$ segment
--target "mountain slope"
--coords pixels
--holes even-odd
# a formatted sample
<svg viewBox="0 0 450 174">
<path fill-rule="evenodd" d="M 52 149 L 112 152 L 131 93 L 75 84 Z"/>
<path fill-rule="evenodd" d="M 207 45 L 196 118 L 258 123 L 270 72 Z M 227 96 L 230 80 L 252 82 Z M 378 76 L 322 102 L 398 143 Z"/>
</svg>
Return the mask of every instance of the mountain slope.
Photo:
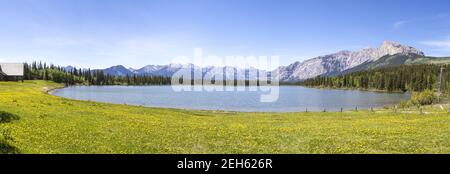
<svg viewBox="0 0 450 174">
<path fill-rule="evenodd" d="M 239 80 L 245 80 L 243 79 L 252 80 L 256 80 L 259 74 L 266 73 L 266 71 L 260 70 L 253 68 L 246 69 L 234 67 L 227 66 L 223 67 L 217 67 L 211 66 L 202 68 L 194 65 L 195 64 L 184 64 L 186 65 L 178 64 L 171 64 L 167 65 L 148 65 L 143 67 L 139 69 L 131 69 L 133 68 L 127 69 L 121 65 L 114 66 L 103 70 L 105 74 L 117 76 L 136 75 L 163 76 L 168 77 L 173 76 L 177 71 L 185 72 L 189 72 L 192 70 L 203 75 L 204 76 L 208 74 L 211 75 L 220 72 L 224 72 L 225 74 L 223 78 L 226 79 L 231 80 L 235 78 Z"/>
<path fill-rule="evenodd" d="M 343 51 L 333 54 L 322 56 L 307 60 L 303 62 L 296 62 L 288 66 L 279 68 L 273 73 L 278 75 L 279 79 L 283 81 L 298 81 L 314 77 L 321 75 L 334 75 L 339 74 L 346 70 L 353 68 L 367 62 L 371 62 L 375 61 L 384 56 L 389 55 L 393 55 L 400 54 L 405 55 L 414 54 L 424 56 L 423 52 L 415 48 L 409 46 L 405 46 L 400 44 L 396 42 L 389 41 L 385 41 L 380 47 L 376 48 L 369 48 L 354 52 L 350 51 Z"/>
<path fill-rule="evenodd" d="M 371 62 L 366 62 L 353 68 L 344 71 L 340 74 L 345 74 L 354 72 L 374 69 L 381 68 L 394 67 L 402 65 L 406 65 L 427 64 L 446 64 L 450 63 L 450 57 L 445 57 L 441 58 L 435 57 L 425 57 L 421 55 L 413 54 L 398 54 L 394 55 L 387 55 L 382 57 L 375 61 Z"/>
<path fill-rule="evenodd" d="M 107 74 L 117 76 L 123 76 L 135 74 L 130 70 L 121 65 L 116 65 L 118 66 L 114 66 L 103 70 L 104 73 Z"/>
<path fill-rule="evenodd" d="M 369 48 L 358 51 L 342 51 L 335 53 L 306 60 L 302 62 L 298 61 L 286 66 L 282 66 L 271 72 L 273 76 L 277 76 L 282 81 L 300 81 L 318 76 L 329 76 L 375 68 L 382 67 L 396 66 L 406 64 L 439 63 L 450 63 L 449 59 L 426 57 L 423 52 L 413 47 L 402 45 L 396 42 L 390 41 L 385 41 L 377 48 Z M 201 68 L 191 64 L 182 65 L 180 64 L 171 64 L 167 65 L 148 65 L 138 69 L 128 69 L 120 65 L 105 69 L 104 73 L 117 76 L 134 75 L 171 76 L 176 72 L 185 70 L 189 71 L 193 69 L 200 71 L 202 75 L 215 72 L 226 72 L 228 79 L 234 75 L 238 80 L 246 79 L 253 80 L 258 78 L 258 74 L 254 71 L 264 72 L 264 71 L 252 69 L 252 73 L 245 69 L 233 67 L 205 67 Z"/>
</svg>

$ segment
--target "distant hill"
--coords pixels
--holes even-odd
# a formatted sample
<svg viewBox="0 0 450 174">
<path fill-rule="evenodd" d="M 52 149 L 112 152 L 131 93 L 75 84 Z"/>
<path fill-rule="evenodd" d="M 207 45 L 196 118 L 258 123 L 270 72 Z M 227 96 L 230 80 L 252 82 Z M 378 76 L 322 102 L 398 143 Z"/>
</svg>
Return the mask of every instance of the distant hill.
<svg viewBox="0 0 450 174">
<path fill-rule="evenodd" d="M 114 66 L 106 69 L 103 69 L 103 72 L 106 74 L 117 76 L 123 76 L 135 74 L 128 69 L 121 65 L 116 65 L 118 66 Z"/>
</svg>

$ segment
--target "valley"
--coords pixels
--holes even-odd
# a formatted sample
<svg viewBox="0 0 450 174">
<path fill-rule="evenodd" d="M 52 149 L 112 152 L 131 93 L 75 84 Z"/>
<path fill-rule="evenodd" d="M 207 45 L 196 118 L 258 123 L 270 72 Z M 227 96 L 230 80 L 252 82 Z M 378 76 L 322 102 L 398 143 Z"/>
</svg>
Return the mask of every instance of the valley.
<svg viewBox="0 0 450 174">
<path fill-rule="evenodd" d="M 0 124 L 0 153 L 50 154 L 76 153 L 138 154 L 143 153 L 169 154 L 184 153 L 211 153 L 215 154 L 230 153 L 248 154 L 253 153 L 261 154 L 300 153 L 322 154 L 327 153 L 367 153 L 371 154 L 390 153 L 450 153 L 450 142 L 448 138 L 450 122 L 446 108 L 442 109 L 437 105 L 423 107 L 422 113 L 415 107 L 404 109 L 377 109 L 373 112 L 366 110 L 339 112 L 256 113 L 187 110 L 152 108 L 66 99 L 46 94 L 47 90 L 64 86 L 53 82 L 39 80 L 20 82 L 0 82 L 0 114 L 2 122 Z"/>
</svg>

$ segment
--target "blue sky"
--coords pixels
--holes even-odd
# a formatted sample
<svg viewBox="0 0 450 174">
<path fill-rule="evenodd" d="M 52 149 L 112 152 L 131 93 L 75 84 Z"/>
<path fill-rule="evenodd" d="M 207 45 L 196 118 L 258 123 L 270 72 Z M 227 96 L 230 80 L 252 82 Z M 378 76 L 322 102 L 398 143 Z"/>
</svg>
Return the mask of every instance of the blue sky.
<svg viewBox="0 0 450 174">
<path fill-rule="evenodd" d="M 103 68 L 119 64 L 129 67 L 139 68 L 147 64 L 167 64 L 176 56 L 193 56 L 193 48 L 203 48 L 206 55 L 228 56 L 232 55 L 253 56 L 280 56 L 281 65 L 343 50 L 357 50 L 371 46 L 376 47 L 386 40 L 392 40 L 421 49 L 429 56 L 450 56 L 450 1 L 446 0 L 295 0 L 163 0 L 159 1 L 145 0 L 0 0 L 0 61 L 11 61 L 15 62 L 40 60 L 60 65 L 75 65 L 80 67 Z"/>
</svg>

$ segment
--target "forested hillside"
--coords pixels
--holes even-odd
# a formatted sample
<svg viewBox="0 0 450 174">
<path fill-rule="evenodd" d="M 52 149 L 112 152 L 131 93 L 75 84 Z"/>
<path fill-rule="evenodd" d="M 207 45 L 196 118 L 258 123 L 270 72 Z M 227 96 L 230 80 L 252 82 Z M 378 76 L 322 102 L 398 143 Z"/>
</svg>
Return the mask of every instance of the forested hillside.
<svg viewBox="0 0 450 174">
<path fill-rule="evenodd" d="M 67 68 L 59 66 L 52 65 L 48 65 L 45 63 L 39 62 L 33 62 L 32 64 L 24 63 L 24 80 L 48 80 L 53 81 L 59 83 L 63 83 L 67 85 L 74 85 L 78 84 L 87 85 L 171 85 L 172 76 L 163 76 L 140 74 L 112 75 L 101 70 L 79 69 L 73 67 Z M 233 85 L 237 86 L 243 84 L 247 86 L 253 84 L 260 85 L 260 82 L 255 80 L 224 80 L 222 84 Z M 205 84 L 204 79 L 197 79 L 195 80 L 191 80 L 191 84 Z M 214 79 L 210 82 L 216 84 Z M 180 78 L 180 84 L 184 81 Z M 270 84 L 270 81 L 266 82 Z"/>
<path fill-rule="evenodd" d="M 30 64 L 26 63 L 24 65 L 24 80 L 50 80 L 59 83 L 64 83 L 67 85 L 81 84 L 90 85 L 163 85 L 170 84 L 171 79 L 170 77 L 154 76 L 138 75 L 116 76 L 107 75 L 103 71 L 99 70 L 82 69 L 72 68 L 68 70 L 63 67 L 52 65 L 48 65 L 45 63 L 38 62 L 34 62 Z"/>
<path fill-rule="evenodd" d="M 397 54 L 393 55 L 387 55 L 382 57 L 375 61 L 371 62 L 367 62 L 355 67 L 342 72 L 341 74 L 345 74 L 367 70 L 371 70 L 375 69 L 393 67 L 397 67 L 403 65 L 411 65 L 432 64 L 449 64 L 450 62 L 450 57 L 426 57 L 421 55 L 413 54 Z"/>
<path fill-rule="evenodd" d="M 442 89 L 446 90 L 450 89 L 449 83 L 450 77 L 450 65 L 422 64 L 424 65 L 404 65 L 396 67 L 383 68 L 364 71 L 355 72 L 337 76 L 329 77 L 325 77 L 321 76 L 303 81 L 298 83 L 300 85 L 312 87 L 346 88 L 367 89 L 393 91 L 422 91 L 426 89 L 438 89 L 438 84 L 440 68 L 444 66 L 443 80 Z"/>
<path fill-rule="evenodd" d="M 440 68 L 444 66 L 443 81 L 442 89 L 450 91 L 450 65 L 423 64 L 421 65 L 406 65 L 355 72 L 337 76 L 320 76 L 296 83 L 299 85 L 313 87 L 342 88 L 350 88 L 370 90 L 401 91 L 422 91 L 426 89 L 437 89 L 439 77 Z M 81 69 L 73 68 L 68 70 L 61 66 L 49 65 L 39 62 L 34 62 L 30 64 L 25 63 L 24 72 L 24 80 L 50 80 L 59 83 L 64 83 L 68 85 L 82 84 L 87 85 L 169 85 L 171 81 L 170 77 L 157 76 L 137 75 L 115 76 L 109 75 L 100 70 Z"/>
</svg>

